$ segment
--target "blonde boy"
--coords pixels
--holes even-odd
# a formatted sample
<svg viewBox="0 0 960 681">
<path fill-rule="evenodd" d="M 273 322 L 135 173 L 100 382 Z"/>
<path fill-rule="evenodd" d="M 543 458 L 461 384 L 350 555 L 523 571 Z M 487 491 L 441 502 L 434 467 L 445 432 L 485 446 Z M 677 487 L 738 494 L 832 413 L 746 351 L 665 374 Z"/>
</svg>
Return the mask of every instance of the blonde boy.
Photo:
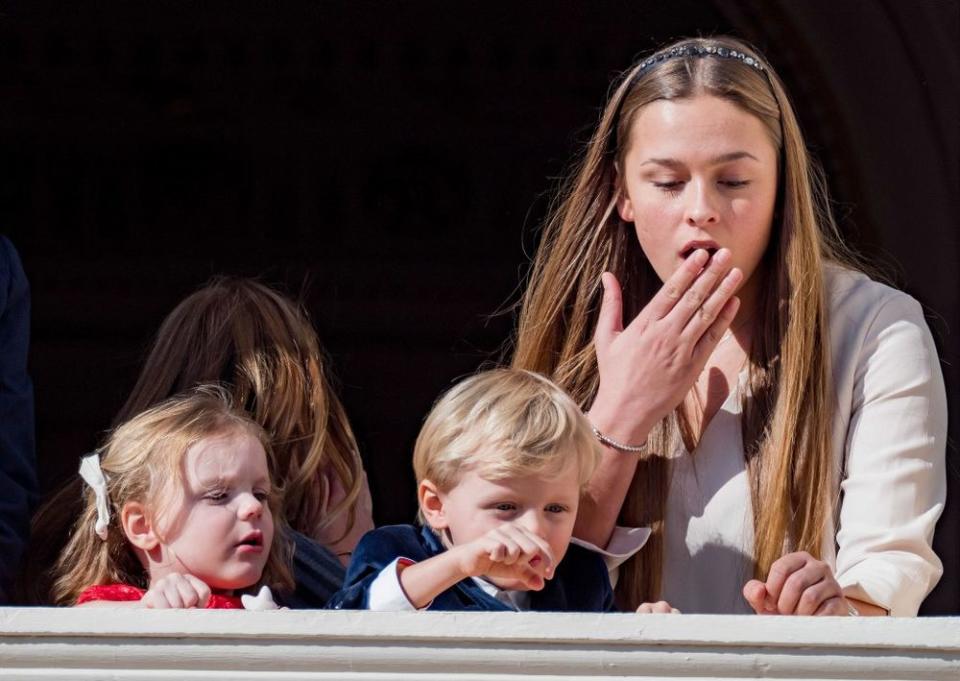
<svg viewBox="0 0 960 681">
<path fill-rule="evenodd" d="M 502 369 L 483 373 L 461 382 L 440 399 L 427 418 L 415 446 L 414 467 L 418 483 L 419 517 L 422 527 L 407 525 L 380 528 L 365 535 L 353 555 L 342 590 L 335 594 L 328 607 L 376 609 L 608 611 L 614 606 L 607 570 L 601 555 L 570 543 L 582 488 L 597 465 L 599 450 L 589 424 L 572 400 L 549 380 L 532 372 Z"/>
</svg>

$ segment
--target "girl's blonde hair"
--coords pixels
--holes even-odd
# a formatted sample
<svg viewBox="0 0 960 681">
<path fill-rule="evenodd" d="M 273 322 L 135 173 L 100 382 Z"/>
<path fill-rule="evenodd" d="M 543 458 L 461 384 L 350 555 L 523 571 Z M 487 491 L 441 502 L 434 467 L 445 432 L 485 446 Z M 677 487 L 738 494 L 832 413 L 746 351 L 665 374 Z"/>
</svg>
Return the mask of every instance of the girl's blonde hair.
<svg viewBox="0 0 960 681">
<path fill-rule="evenodd" d="M 831 394 L 829 388 L 829 352 L 823 272 L 825 261 L 854 262 L 838 238 L 821 173 L 806 149 L 801 130 L 781 80 L 762 55 L 746 43 L 727 37 L 682 40 L 658 51 L 660 56 L 675 48 L 680 54 L 630 68 L 615 87 L 587 149 L 560 194 L 545 225 L 521 309 L 512 365 L 548 374 L 585 409 L 592 403 L 599 383 L 593 337 L 601 300 L 600 275 L 607 270 L 616 275 L 623 288 L 624 320 L 633 319 L 662 285 L 640 248 L 634 229 L 620 218 L 615 206 L 621 189 L 618 173 L 629 145 L 631 127 L 639 111 L 650 102 L 708 95 L 728 101 L 760 119 L 779 154 L 778 190 L 771 241 L 759 270 L 767 276 L 759 299 L 757 331 L 749 356 L 749 390 L 744 392 L 742 429 L 753 511 L 755 575 L 762 578 L 783 551 L 785 537 L 793 548 L 820 556 L 825 532 L 832 522 Z M 623 567 L 616 594 L 621 607 L 632 608 L 659 595 L 663 542 L 663 517 L 668 485 L 666 460 L 653 455 L 640 463 L 620 515 L 622 524 L 651 526 L 655 532 L 643 551 Z M 668 452 L 681 440 L 693 451 L 692 432 L 680 407 L 650 435 L 655 451 Z M 762 71 L 739 58 L 689 54 L 712 46 L 735 50 L 760 60 Z"/>
<path fill-rule="evenodd" d="M 84 506 L 57 564 L 53 594 L 56 604 L 71 605 L 83 590 L 92 585 L 120 583 L 149 588 L 149 577 L 121 527 L 121 511 L 128 502 L 136 501 L 145 504 L 154 523 L 176 508 L 178 499 L 183 499 L 185 481 L 182 466 L 187 449 L 204 438 L 242 434 L 255 437 L 269 453 L 269 441 L 262 427 L 232 409 L 228 393 L 214 386 L 201 386 L 191 392 L 171 398 L 132 418 L 115 429 L 100 452 L 100 467 L 107 481 L 110 515 L 106 539 L 101 539 L 94 530 L 97 518 L 96 497 L 92 489 L 86 488 Z M 290 589 L 293 585 L 290 565 L 292 548 L 283 516 L 276 515 L 274 537 L 260 582 L 247 589 L 265 584 L 278 589 Z M 281 497 L 279 489 L 272 486 L 267 508 L 274 508 Z"/>
<path fill-rule="evenodd" d="M 577 462 L 581 487 L 592 476 L 600 456 L 599 446 L 585 417 L 577 406 L 563 390 L 546 378 L 533 372 L 513 369 L 497 369 L 478 374 L 459 383 L 440 398 L 427 417 L 416 442 L 413 463 L 417 482 L 430 479 L 444 492 L 456 485 L 462 474 L 472 470 L 491 480 L 530 475 L 552 477 L 561 473 L 572 460 Z"/>
</svg>

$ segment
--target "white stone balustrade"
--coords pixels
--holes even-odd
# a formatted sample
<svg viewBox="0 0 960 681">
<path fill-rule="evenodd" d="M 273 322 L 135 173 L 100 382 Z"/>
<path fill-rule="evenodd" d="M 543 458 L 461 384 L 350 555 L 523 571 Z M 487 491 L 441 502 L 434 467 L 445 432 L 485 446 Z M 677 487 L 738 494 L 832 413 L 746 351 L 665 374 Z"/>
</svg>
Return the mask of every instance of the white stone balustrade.
<svg viewBox="0 0 960 681">
<path fill-rule="evenodd" d="M 72 609 L 0 608 L 0 680 L 43 679 L 121 679 L 186 681 L 196 679 L 434 679 L 471 680 L 525 678 L 571 681 L 617 677 L 648 679 L 876 679 L 960 681 L 960 618 L 899 619 L 889 618 L 800 618 L 731 616 L 526 613 L 381 613 L 334 611 L 155 611 L 115 608 Z"/>
</svg>

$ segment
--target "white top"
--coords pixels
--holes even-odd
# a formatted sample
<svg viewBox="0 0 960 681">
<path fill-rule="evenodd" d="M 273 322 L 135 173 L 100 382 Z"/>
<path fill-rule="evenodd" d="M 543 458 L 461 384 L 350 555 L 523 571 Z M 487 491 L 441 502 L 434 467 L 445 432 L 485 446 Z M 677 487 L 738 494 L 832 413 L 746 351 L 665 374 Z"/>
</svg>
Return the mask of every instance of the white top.
<svg viewBox="0 0 960 681">
<path fill-rule="evenodd" d="M 945 501 L 946 396 L 936 351 L 919 304 L 911 297 L 859 274 L 831 266 L 826 273 L 835 409 L 832 438 L 838 488 L 828 492 L 839 504 L 836 535 L 830 527 L 822 556 L 833 568 L 846 595 L 882 605 L 893 615 L 912 616 L 939 579 L 943 567 L 931 547 L 934 528 Z M 681 450 L 671 462 L 671 484 L 666 507 L 662 598 L 683 612 L 716 613 L 752 612 L 740 592 L 750 577 L 753 540 L 750 496 L 741 435 L 739 389 L 745 386 L 742 380 L 709 424 L 693 456 Z"/>
</svg>

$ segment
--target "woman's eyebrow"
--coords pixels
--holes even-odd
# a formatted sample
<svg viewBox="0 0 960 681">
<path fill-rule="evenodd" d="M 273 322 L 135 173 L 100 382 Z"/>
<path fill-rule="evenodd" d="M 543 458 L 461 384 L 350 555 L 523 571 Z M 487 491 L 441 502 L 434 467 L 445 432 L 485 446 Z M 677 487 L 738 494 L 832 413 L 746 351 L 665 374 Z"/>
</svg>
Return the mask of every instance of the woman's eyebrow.
<svg viewBox="0 0 960 681">
<path fill-rule="evenodd" d="M 717 156 L 710 160 L 710 165 L 716 165 L 746 158 L 750 159 L 754 161 L 759 161 L 758 158 L 746 151 L 734 151 L 736 152 L 731 152 Z"/>
<path fill-rule="evenodd" d="M 640 164 L 641 166 L 652 165 L 660 165 L 671 169 L 675 169 L 684 167 L 683 163 L 676 159 L 668 158 L 650 158 Z"/>
<path fill-rule="evenodd" d="M 717 165 L 747 158 L 756 161 L 760 161 L 754 155 L 746 151 L 735 151 L 719 155 L 712 158 L 708 161 L 708 165 Z M 658 165 L 673 169 L 686 167 L 684 163 L 677 159 L 671 158 L 650 158 L 641 163 L 641 167 L 647 165 Z"/>
</svg>

